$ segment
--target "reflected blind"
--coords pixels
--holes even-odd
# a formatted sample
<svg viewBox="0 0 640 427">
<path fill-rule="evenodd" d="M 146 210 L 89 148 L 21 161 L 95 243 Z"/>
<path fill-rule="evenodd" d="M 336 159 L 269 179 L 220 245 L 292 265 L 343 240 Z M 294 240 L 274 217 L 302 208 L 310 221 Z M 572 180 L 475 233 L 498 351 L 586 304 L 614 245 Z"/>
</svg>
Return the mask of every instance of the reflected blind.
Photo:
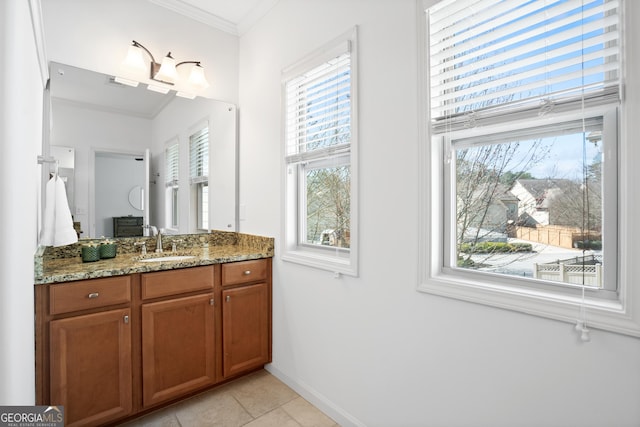
<svg viewBox="0 0 640 427">
<path fill-rule="evenodd" d="M 610 99 L 619 100 L 620 36 L 619 0 L 444 0 L 428 10 L 430 40 L 431 118 L 434 121 L 525 101 L 556 103 L 571 98 L 606 96 Z"/>
<path fill-rule="evenodd" d="M 209 163 L 209 130 L 207 126 L 190 136 L 190 178 L 191 184 L 206 182 L 208 181 Z"/>
<path fill-rule="evenodd" d="M 286 106 L 287 163 L 297 163 L 346 153 L 350 151 L 351 133 L 351 56 L 349 50 L 349 44 L 345 42 L 331 54 L 325 62 L 301 74 L 295 76 L 285 82 Z"/>
<path fill-rule="evenodd" d="M 178 142 L 169 146 L 165 150 L 165 169 L 166 173 L 165 184 L 166 187 L 172 187 L 178 185 L 179 170 L 179 147 Z"/>
</svg>

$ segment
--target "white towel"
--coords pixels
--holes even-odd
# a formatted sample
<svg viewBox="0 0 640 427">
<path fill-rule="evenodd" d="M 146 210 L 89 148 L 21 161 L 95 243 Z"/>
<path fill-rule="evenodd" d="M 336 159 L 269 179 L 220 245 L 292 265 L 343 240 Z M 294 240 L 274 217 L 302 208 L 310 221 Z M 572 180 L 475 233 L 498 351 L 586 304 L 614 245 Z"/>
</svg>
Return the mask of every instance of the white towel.
<svg viewBox="0 0 640 427">
<path fill-rule="evenodd" d="M 78 242 L 77 234 L 73 226 L 73 222 L 69 207 L 63 180 L 54 175 L 47 184 L 45 198 L 45 208 L 41 238 L 41 244 L 47 246 L 63 246 Z"/>
</svg>

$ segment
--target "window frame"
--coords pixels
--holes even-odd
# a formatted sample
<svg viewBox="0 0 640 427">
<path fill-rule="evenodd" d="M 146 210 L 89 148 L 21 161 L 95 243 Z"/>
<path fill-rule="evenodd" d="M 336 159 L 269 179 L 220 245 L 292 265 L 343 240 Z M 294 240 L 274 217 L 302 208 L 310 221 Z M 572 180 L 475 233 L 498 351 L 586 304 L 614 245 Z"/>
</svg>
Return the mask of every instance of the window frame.
<svg viewBox="0 0 640 427">
<path fill-rule="evenodd" d="M 317 245 L 308 243 L 305 239 L 300 239 L 300 236 L 304 236 L 308 230 L 306 222 L 307 191 L 307 175 L 306 171 L 347 165 L 350 166 L 350 154 L 342 154 L 337 156 L 328 158 L 322 158 L 300 163 L 291 167 L 296 167 L 298 197 L 299 203 L 297 204 L 298 232 L 298 245 L 311 251 L 317 251 L 319 253 L 329 253 L 334 252 L 334 256 L 344 258 L 351 248 Z"/>
<path fill-rule="evenodd" d="M 282 167 L 283 207 L 282 224 L 284 243 L 281 255 L 282 260 L 333 272 L 337 278 L 341 274 L 358 277 L 358 197 L 357 193 L 358 185 L 358 146 L 357 81 L 358 71 L 357 26 L 349 30 L 304 58 L 283 70 L 282 75 Z M 351 136 L 348 153 L 340 151 L 333 154 L 330 150 L 318 159 L 307 160 L 308 164 L 316 164 L 349 155 L 350 181 L 350 248 L 345 248 L 308 244 L 301 236 L 305 229 L 306 200 L 304 181 L 306 177 L 304 163 L 291 164 L 287 162 L 287 130 L 286 123 L 287 117 L 286 86 L 287 82 L 346 52 L 350 52 L 350 130 Z M 341 50 L 343 46 L 348 46 L 348 50 Z M 345 164 L 342 159 L 340 164 Z"/>
<path fill-rule="evenodd" d="M 206 225 L 204 222 L 203 213 L 205 210 L 203 204 L 202 191 L 203 185 L 208 187 L 209 177 L 211 174 L 211 130 L 208 119 L 202 119 L 194 125 L 190 127 L 188 135 L 189 165 L 189 188 L 191 212 L 190 216 L 193 229 L 200 232 L 205 232 L 209 230 L 208 228 L 210 219 L 210 207 L 208 198 L 207 197 L 206 216 Z M 194 151 L 192 146 L 193 142 L 192 138 L 196 135 L 201 133 L 205 129 L 207 129 L 207 152 L 206 157 L 201 157 L 202 164 L 197 165 L 205 175 L 193 176 L 194 161 L 193 157 Z M 207 167 L 204 171 L 205 161 Z"/>
<path fill-rule="evenodd" d="M 170 148 L 175 146 L 177 151 L 176 159 L 177 177 L 173 185 L 168 185 L 169 183 L 165 181 L 165 189 L 164 193 L 165 199 L 165 228 L 173 232 L 177 232 L 179 228 L 179 221 L 180 217 L 179 212 L 179 202 L 180 162 L 180 145 L 179 138 L 175 137 L 165 143 L 164 155 L 165 159 L 164 163 L 165 169 L 167 169 L 168 165 L 167 152 Z M 167 179 L 169 175 L 169 171 L 165 170 L 165 176 Z"/>
<path fill-rule="evenodd" d="M 196 195 L 197 217 L 197 226 L 198 230 L 209 231 L 209 209 L 208 186 L 208 180 L 205 182 L 200 182 L 196 184 L 195 183 L 197 196 Z M 205 198 L 203 195 L 205 187 L 207 188 L 207 195 Z"/>
<path fill-rule="evenodd" d="M 501 134 L 508 130 L 503 124 L 474 129 L 457 131 L 446 135 L 433 136 L 432 145 L 441 144 L 446 151 L 441 161 L 443 165 L 443 221 L 442 228 L 444 245 L 442 263 L 443 272 L 461 280 L 469 280 L 485 283 L 503 284 L 507 289 L 517 282 L 512 291 L 516 292 L 522 287 L 532 290 L 544 290 L 566 296 L 581 296 L 583 286 L 567 283 L 543 281 L 531 278 L 524 279 L 504 274 L 470 270 L 453 266 L 456 255 L 454 237 L 456 207 L 453 200 L 455 175 L 454 161 L 445 161 L 446 158 L 455 159 L 454 142 L 470 138 Z M 609 218 L 618 218 L 617 208 L 618 204 L 616 186 L 618 155 L 618 108 L 614 106 L 606 106 L 591 109 L 584 114 L 585 118 L 602 117 L 602 138 L 606 145 L 605 149 L 607 158 L 602 171 L 604 184 L 603 193 L 603 216 L 608 219 L 603 222 L 603 233 L 605 252 L 604 287 L 598 290 L 585 285 L 585 293 L 589 298 L 609 300 L 615 299 L 617 295 L 617 223 Z M 572 124 L 584 117 L 581 113 L 556 114 L 546 117 L 508 123 L 516 138 L 519 132 L 527 132 L 531 129 L 540 128 L 552 128 L 564 124 Z M 476 146 L 485 146 L 491 143 L 483 143 Z M 464 149 L 469 146 L 461 144 Z"/>
<path fill-rule="evenodd" d="M 640 291 L 634 291 L 633 269 L 628 254 L 634 253 L 632 237 L 628 231 L 632 229 L 629 208 L 634 206 L 626 200 L 632 196 L 631 186 L 625 180 L 632 176 L 633 165 L 631 159 L 626 155 L 625 114 L 621 111 L 617 120 L 617 188 L 613 190 L 617 199 L 617 214 L 614 227 L 617 233 L 617 251 L 619 255 L 616 266 L 617 287 L 611 298 L 599 298 L 588 293 L 584 296 L 569 294 L 542 287 L 523 289 L 512 284 L 518 282 L 510 278 L 497 280 L 491 275 L 479 278 L 477 274 L 453 274 L 444 267 L 445 245 L 443 229 L 445 225 L 444 206 L 446 202 L 445 185 L 445 144 L 432 144 L 432 133 L 430 124 L 429 51 L 429 33 L 425 11 L 438 0 L 416 0 L 417 13 L 419 70 L 418 84 L 420 96 L 418 106 L 421 121 L 419 129 L 419 254 L 417 291 L 562 321 L 575 324 L 583 310 L 589 327 L 640 337 L 640 301 Z M 624 99 L 619 108 L 624 110 Z M 622 39 L 623 48 L 628 48 Z"/>
</svg>

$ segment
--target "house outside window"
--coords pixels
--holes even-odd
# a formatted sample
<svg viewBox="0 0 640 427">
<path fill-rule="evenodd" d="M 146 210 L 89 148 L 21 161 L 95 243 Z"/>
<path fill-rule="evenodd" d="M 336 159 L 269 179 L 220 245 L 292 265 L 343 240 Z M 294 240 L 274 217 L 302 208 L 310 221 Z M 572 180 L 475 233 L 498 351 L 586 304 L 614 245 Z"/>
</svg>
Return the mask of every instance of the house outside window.
<svg viewBox="0 0 640 427">
<path fill-rule="evenodd" d="M 177 140 L 173 140 L 165 147 L 165 226 L 170 229 L 178 230 L 178 213 L 179 165 L 179 144 Z"/>
<path fill-rule="evenodd" d="M 356 28 L 283 71 L 284 126 L 285 148 L 284 166 L 286 193 L 284 223 L 285 247 L 282 259 L 332 271 L 338 274 L 357 275 L 357 148 L 356 79 L 357 73 Z"/>
<path fill-rule="evenodd" d="M 638 325 L 628 319 L 625 304 L 626 284 L 621 282 L 618 252 L 621 237 L 619 221 L 619 140 L 622 62 L 619 2 L 606 0 L 545 2 L 541 1 L 516 2 L 483 0 L 425 2 L 423 77 L 429 106 L 424 105 L 425 131 L 422 143 L 422 216 L 420 282 L 418 290 L 565 320 L 589 314 L 589 322 L 613 330 L 636 330 Z"/>
</svg>

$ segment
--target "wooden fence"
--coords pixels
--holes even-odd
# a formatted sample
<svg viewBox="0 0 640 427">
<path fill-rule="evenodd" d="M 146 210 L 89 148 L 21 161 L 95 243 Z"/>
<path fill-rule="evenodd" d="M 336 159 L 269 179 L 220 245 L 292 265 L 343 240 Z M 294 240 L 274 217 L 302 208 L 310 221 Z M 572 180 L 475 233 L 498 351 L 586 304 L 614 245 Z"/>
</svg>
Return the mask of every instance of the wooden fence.
<svg viewBox="0 0 640 427">
<path fill-rule="evenodd" d="M 592 231 L 584 233 L 578 228 L 570 227 L 555 226 L 551 225 L 547 226 L 538 225 L 536 228 L 528 227 L 516 227 L 515 237 L 525 240 L 555 246 L 567 248 L 576 248 L 576 242 L 587 240 L 596 241 L 601 240 L 601 233 Z"/>
</svg>

